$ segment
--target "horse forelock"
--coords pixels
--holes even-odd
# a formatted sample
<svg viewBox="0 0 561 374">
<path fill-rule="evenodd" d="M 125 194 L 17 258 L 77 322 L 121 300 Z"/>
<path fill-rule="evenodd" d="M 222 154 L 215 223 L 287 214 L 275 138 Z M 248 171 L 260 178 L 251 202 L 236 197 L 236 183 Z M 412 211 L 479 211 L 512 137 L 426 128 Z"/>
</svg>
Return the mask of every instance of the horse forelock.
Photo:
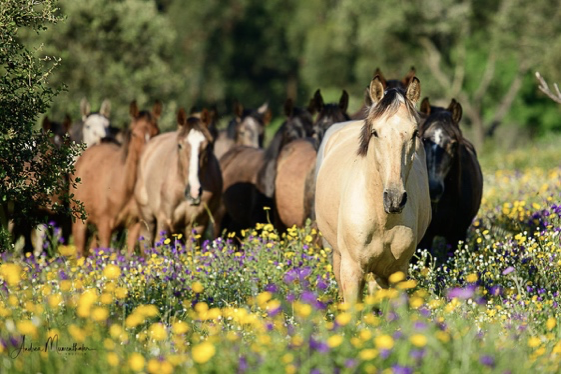
<svg viewBox="0 0 561 374">
<path fill-rule="evenodd" d="M 210 143 L 209 144 L 213 143 L 215 139 L 214 138 L 208 127 L 203 124 L 199 118 L 195 117 L 188 117 L 186 125 L 182 126 L 179 132 L 179 137 L 184 137 L 188 136 L 188 135 L 191 130 L 195 130 L 201 132 L 206 140 Z"/>
<path fill-rule="evenodd" d="M 372 135 L 372 123 L 377 120 L 383 117 L 389 117 L 395 115 L 403 103 L 405 106 L 409 115 L 414 122 L 418 124 L 420 123 L 420 117 L 413 103 L 405 97 L 404 91 L 398 88 L 393 88 L 387 90 L 381 100 L 376 104 L 370 107 L 360 134 L 359 143 L 358 154 L 362 156 L 366 156 Z"/>
<path fill-rule="evenodd" d="M 438 110 L 430 115 L 420 126 L 420 136 L 422 137 L 432 128 L 436 127 L 440 130 L 450 138 L 455 140 L 459 143 L 464 143 L 468 141 L 464 139 L 461 129 L 458 124 L 453 122 L 452 115 L 449 111 L 445 110 Z"/>
</svg>

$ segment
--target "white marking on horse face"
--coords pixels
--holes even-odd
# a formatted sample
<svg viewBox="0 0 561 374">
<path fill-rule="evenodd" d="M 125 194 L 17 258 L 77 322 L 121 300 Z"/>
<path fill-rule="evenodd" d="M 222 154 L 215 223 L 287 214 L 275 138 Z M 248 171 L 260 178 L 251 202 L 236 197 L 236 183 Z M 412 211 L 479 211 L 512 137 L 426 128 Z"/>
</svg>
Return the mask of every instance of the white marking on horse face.
<svg viewBox="0 0 561 374">
<path fill-rule="evenodd" d="M 434 133 L 434 143 L 441 147 L 443 147 L 444 146 L 443 141 L 444 139 L 443 134 L 443 130 L 441 129 L 437 129 Z"/>
<path fill-rule="evenodd" d="M 259 133 L 259 129 L 260 125 L 258 121 L 251 117 L 247 117 L 242 124 L 242 130 L 245 134 L 242 134 L 242 139 L 241 145 L 257 147 L 259 146 L 259 138 L 258 140 Z"/>
<path fill-rule="evenodd" d="M 109 120 L 105 117 L 99 114 L 92 114 L 86 118 L 83 124 L 83 142 L 86 143 L 87 147 L 100 143 L 103 137 L 107 136 L 107 129 L 109 126 Z"/>
<path fill-rule="evenodd" d="M 198 197 L 201 188 L 201 184 L 198 176 L 199 172 L 199 153 L 201 145 L 205 139 L 204 134 L 200 131 L 191 129 L 187 137 L 187 142 L 190 146 L 190 154 L 189 165 L 188 180 L 190 188 L 189 194 L 194 198 Z"/>
</svg>

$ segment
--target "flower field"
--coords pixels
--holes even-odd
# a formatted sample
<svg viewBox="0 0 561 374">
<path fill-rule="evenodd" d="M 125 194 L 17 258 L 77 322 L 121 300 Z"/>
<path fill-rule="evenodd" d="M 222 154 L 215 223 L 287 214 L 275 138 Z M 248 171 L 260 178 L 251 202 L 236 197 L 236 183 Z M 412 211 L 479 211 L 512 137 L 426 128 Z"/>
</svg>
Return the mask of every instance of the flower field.
<svg viewBox="0 0 561 374">
<path fill-rule="evenodd" d="M 438 266 L 427 252 L 418 252 L 407 279 L 400 272 L 392 276 L 393 287 L 366 297 L 356 312 L 338 301 L 337 288 L 329 263 L 330 253 L 314 244 L 317 233 L 311 227 L 292 229 L 281 235 L 266 222 L 244 233 L 244 240 L 239 251 L 228 236 L 211 241 L 192 238 L 186 242 L 176 235 L 145 251 L 146 256 L 128 258 L 117 249 L 99 249 L 87 259 L 75 259 L 73 247 L 49 243 L 51 255 L 23 258 L 3 252 L 0 262 L 0 372 L 5 373 L 119 373 L 124 372 L 171 373 L 175 372 L 204 373 L 492 373 L 560 372 L 561 356 L 561 193 L 561 166 L 542 167 L 533 165 L 515 170 L 484 165 L 485 191 L 480 213 L 467 239 L 445 263 Z"/>
</svg>

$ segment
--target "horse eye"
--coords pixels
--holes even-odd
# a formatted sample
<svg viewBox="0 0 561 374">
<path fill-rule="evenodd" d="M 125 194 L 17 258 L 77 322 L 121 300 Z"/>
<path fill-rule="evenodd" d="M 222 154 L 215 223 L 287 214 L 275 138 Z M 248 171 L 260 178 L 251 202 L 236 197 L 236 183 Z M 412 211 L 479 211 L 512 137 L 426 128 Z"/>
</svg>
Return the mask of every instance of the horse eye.
<svg viewBox="0 0 561 374">
<path fill-rule="evenodd" d="M 372 135 L 377 138 L 378 137 L 378 133 L 377 133 L 376 129 L 373 129 L 372 131 Z"/>
<path fill-rule="evenodd" d="M 182 149 L 183 147 L 181 143 L 178 143 L 178 149 Z"/>
<path fill-rule="evenodd" d="M 413 135 L 412 139 L 413 137 L 413 139 L 419 135 L 418 130 L 414 130 Z"/>
</svg>

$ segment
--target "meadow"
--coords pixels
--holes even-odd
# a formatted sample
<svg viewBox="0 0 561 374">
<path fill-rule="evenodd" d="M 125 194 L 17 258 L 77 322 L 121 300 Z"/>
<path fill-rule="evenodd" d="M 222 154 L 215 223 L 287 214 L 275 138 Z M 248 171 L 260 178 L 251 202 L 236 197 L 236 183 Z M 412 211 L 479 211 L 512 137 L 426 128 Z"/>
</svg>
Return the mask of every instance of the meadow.
<svg viewBox="0 0 561 374">
<path fill-rule="evenodd" d="M 0 368 L 2 373 L 120 373 L 124 372 L 171 373 L 178 372 L 201 373 L 496 373 L 559 372 L 561 360 L 561 238 L 561 153 L 558 138 L 509 151 L 484 152 L 481 158 L 485 180 L 483 204 L 465 243 L 461 243 L 445 263 L 438 264 L 427 251 L 419 251 L 407 277 L 399 272 L 391 277 L 392 287 L 367 297 L 354 310 L 339 301 L 337 286 L 332 273 L 328 251 L 315 245 L 318 233 L 310 226 L 280 234 L 266 221 L 244 232 L 243 243 L 238 251 L 229 235 L 211 241 L 198 237 L 170 236 L 152 248 L 146 245 L 145 255 L 128 258 L 118 249 L 98 249 L 91 257 L 76 259 L 74 247 L 57 242 L 57 228 L 50 231 L 43 256 L 26 258 L 6 252 L 0 255 Z M 451 248 L 440 248 L 446 254 Z"/>
</svg>

